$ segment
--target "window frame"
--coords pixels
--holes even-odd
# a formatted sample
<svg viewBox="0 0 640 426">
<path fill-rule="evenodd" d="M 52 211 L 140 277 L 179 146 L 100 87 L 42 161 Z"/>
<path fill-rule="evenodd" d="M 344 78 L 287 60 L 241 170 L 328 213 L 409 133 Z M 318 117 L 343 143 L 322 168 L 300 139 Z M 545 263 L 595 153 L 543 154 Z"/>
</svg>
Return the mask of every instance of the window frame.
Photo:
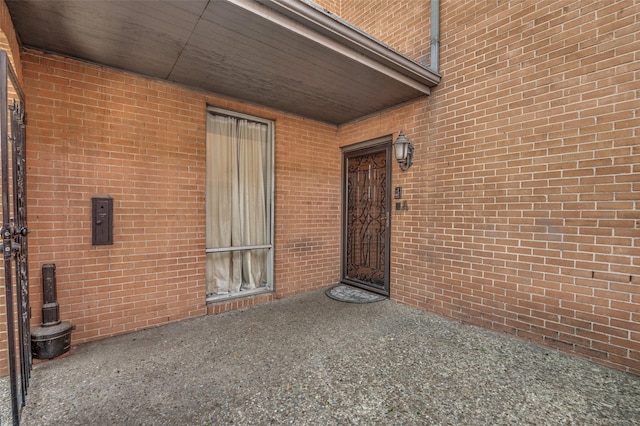
<svg viewBox="0 0 640 426">
<path fill-rule="evenodd" d="M 270 179 L 267 196 L 271 197 L 270 210 L 269 237 L 270 243 L 266 244 L 247 246 L 223 247 L 205 247 L 205 254 L 214 253 L 267 249 L 267 282 L 265 286 L 259 288 L 221 295 L 206 295 L 206 302 L 217 302 L 225 300 L 250 296 L 262 293 L 273 292 L 275 287 L 274 280 L 274 262 L 275 258 L 274 251 L 275 225 L 275 121 L 273 120 L 212 106 L 207 106 L 206 114 L 220 115 L 259 123 L 267 125 L 267 131 L 269 138 L 269 145 L 270 153 L 268 166 L 270 170 L 268 173 Z M 205 171 L 208 166 L 205 160 Z M 208 195 L 205 191 L 205 200 Z"/>
</svg>

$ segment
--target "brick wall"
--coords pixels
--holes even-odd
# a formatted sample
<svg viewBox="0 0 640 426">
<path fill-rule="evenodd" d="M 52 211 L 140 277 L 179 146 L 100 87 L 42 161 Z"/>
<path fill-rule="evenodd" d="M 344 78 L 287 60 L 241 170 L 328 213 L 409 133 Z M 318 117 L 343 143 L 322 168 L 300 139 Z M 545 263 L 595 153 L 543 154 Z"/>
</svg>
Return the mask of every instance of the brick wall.
<svg viewBox="0 0 640 426">
<path fill-rule="evenodd" d="M 0 0 L 0 48 L 8 53 L 18 80 L 22 83 L 22 65 L 20 60 L 16 60 L 19 56 L 20 49 L 16 34 L 13 25 L 12 20 L 5 2 Z"/>
<path fill-rule="evenodd" d="M 316 1 L 315 3 L 319 5 L 325 9 L 325 10 L 338 16 L 342 16 L 342 11 L 341 7 L 342 3 L 342 0 L 325 0 L 321 1 Z"/>
<path fill-rule="evenodd" d="M 340 189 L 341 153 L 338 148 L 335 127 L 304 119 L 292 117 L 277 124 L 276 144 L 281 144 L 276 150 L 276 234 L 277 253 L 276 262 L 276 282 L 282 285 L 276 296 L 282 297 L 338 282 L 340 267 L 340 210 L 341 194 Z"/>
<path fill-rule="evenodd" d="M 501 331 L 638 374 L 640 369 L 640 158 L 638 105 L 640 4 L 636 2 L 564 1 L 514 2 L 442 0 L 441 69 L 443 80 L 430 97 L 342 127 L 338 136 L 346 144 L 402 130 L 416 143 L 416 160 L 409 172 L 394 171 L 394 186 L 403 186 L 411 210 L 394 214 L 392 233 L 392 299 L 470 323 Z M 416 58 L 424 54 L 403 40 L 407 38 L 385 29 L 403 7 L 417 7 L 415 1 L 373 2 L 374 22 L 341 3 L 342 16 Z M 415 38 L 416 29 L 409 25 L 406 30 Z"/>
<path fill-rule="evenodd" d="M 275 286 L 276 298 L 337 282 L 339 271 L 339 192 L 340 166 L 335 127 L 201 93 L 170 84 L 35 51 L 25 51 L 23 57 L 28 114 L 28 177 L 31 281 L 34 324 L 40 323 L 41 287 L 41 264 L 55 263 L 57 267 L 58 298 L 62 319 L 75 323 L 74 344 L 207 313 L 205 301 L 205 236 L 204 193 L 206 108 L 208 104 L 276 120 L 276 230 Z M 108 195 L 114 198 L 114 244 L 110 246 L 91 246 L 91 196 Z M 208 308 L 210 312 L 219 312 L 270 299 L 270 295 Z"/>
<path fill-rule="evenodd" d="M 417 145 L 414 167 L 403 173 L 394 165 L 393 186 L 402 186 L 410 210 L 392 213 L 392 299 L 473 324 L 505 332 L 640 374 L 640 201 L 638 131 L 638 26 L 640 6 L 632 2 L 565 1 L 511 2 L 442 0 L 441 65 L 443 81 L 430 96 L 335 129 L 320 123 L 76 61 L 30 51 L 22 55 L 28 114 L 28 173 L 31 279 L 35 323 L 39 322 L 40 265 L 53 262 L 58 266 L 59 301 L 63 318 L 76 323 L 75 343 L 204 313 L 204 136 L 206 103 L 276 120 L 276 298 L 334 283 L 339 273 L 340 152 L 336 147 L 402 131 Z M 359 1 L 325 1 L 327 8 L 419 61 L 428 53 L 428 1 Z M 90 197 L 109 194 L 115 198 L 115 246 L 90 246 Z M 210 313 L 247 306 L 252 300 L 209 307 Z"/>
<path fill-rule="evenodd" d="M 323 7 L 341 17 L 384 43 L 416 61 L 423 63 L 430 51 L 430 0 L 340 0 L 338 1 L 318 1 Z"/>
</svg>

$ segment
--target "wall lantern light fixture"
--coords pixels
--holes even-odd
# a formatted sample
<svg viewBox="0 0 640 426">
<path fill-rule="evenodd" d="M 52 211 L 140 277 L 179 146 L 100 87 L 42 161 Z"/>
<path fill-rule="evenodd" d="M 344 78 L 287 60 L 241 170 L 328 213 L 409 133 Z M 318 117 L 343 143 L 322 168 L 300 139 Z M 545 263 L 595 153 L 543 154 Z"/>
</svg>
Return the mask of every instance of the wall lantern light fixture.
<svg viewBox="0 0 640 426">
<path fill-rule="evenodd" d="M 406 171 L 411 166 L 413 162 L 413 158 L 414 146 L 408 138 L 404 134 L 401 130 L 394 144 L 395 156 L 399 164 L 401 170 Z"/>
</svg>

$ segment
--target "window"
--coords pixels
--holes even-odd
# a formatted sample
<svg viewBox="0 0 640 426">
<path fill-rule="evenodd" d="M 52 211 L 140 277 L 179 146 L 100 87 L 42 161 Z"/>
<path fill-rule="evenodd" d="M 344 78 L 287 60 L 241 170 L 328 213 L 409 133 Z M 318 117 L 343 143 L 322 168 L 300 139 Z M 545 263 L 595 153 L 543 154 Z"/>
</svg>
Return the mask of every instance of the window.
<svg viewBox="0 0 640 426">
<path fill-rule="evenodd" d="M 208 300 L 245 295 L 273 289 L 273 148 L 273 122 L 215 109 L 209 109 L 207 116 L 206 161 L 206 276 Z"/>
</svg>

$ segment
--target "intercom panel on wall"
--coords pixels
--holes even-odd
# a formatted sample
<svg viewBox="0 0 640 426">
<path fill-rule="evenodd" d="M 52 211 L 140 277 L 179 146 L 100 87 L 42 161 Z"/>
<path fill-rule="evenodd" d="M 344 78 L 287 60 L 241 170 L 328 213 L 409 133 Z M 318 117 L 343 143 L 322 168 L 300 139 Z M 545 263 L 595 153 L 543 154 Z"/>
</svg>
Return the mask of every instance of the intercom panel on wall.
<svg viewBox="0 0 640 426">
<path fill-rule="evenodd" d="M 109 197 L 92 197 L 92 245 L 109 245 L 113 244 L 113 198 Z"/>
</svg>

